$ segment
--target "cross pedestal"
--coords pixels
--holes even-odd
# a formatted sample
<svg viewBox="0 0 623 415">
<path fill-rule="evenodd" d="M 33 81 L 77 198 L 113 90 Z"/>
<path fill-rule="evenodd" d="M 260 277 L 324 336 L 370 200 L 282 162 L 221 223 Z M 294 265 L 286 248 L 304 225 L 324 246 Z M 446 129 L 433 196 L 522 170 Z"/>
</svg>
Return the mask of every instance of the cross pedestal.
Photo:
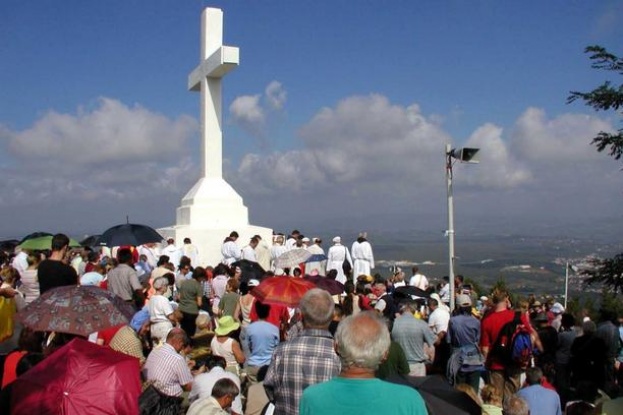
<svg viewBox="0 0 623 415">
<path fill-rule="evenodd" d="M 176 212 L 176 226 L 160 229 L 165 237 L 173 237 L 179 247 L 185 237 L 189 237 L 199 250 L 199 265 L 217 265 L 221 259 L 221 245 L 225 237 L 234 230 L 240 234 L 239 243 L 243 247 L 253 235 L 259 234 L 268 241 L 272 236 L 272 229 L 249 225 L 248 212 L 241 196 L 222 177 L 222 78 L 239 64 L 239 48 L 223 45 L 223 13 L 220 9 L 206 8 L 202 15 L 201 61 L 188 77 L 188 90 L 200 92 L 201 99 L 200 112 L 202 147 L 202 176 L 183 198 Z"/>
</svg>

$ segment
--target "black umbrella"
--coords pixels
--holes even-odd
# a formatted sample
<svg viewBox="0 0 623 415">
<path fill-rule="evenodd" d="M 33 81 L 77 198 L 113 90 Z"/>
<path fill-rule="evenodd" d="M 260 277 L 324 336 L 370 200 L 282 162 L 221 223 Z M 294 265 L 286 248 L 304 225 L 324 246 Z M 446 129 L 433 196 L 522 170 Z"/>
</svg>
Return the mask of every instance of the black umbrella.
<svg viewBox="0 0 623 415">
<path fill-rule="evenodd" d="M 467 394 L 453 388 L 449 384 L 442 376 L 438 375 L 419 377 L 393 375 L 386 379 L 389 382 L 410 386 L 417 390 L 425 401 L 429 415 L 443 415 L 447 414 L 458 415 L 480 415 L 482 411 L 481 407 Z"/>
<path fill-rule="evenodd" d="M 429 298 L 430 294 L 426 291 L 420 289 L 414 286 L 407 285 L 396 288 L 394 292 L 394 297 L 396 295 L 405 297 L 413 295 L 418 297 Z"/>
<path fill-rule="evenodd" d="M 19 241 L 14 239 L 10 239 L 12 240 L 5 240 L 0 242 L 0 250 L 6 251 L 9 252 L 13 252 L 15 248 L 19 243 Z"/>
<path fill-rule="evenodd" d="M 27 240 L 41 237 L 48 236 L 52 236 L 52 234 L 47 232 L 35 232 L 33 233 L 32 233 L 23 237 L 21 241 L 19 241 L 19 244 L 21 244 Z"/>
<path fill-rule="evenodd" d="M 100 245 L 100 241 L 101 235 L 91 235 L 80 241 L 80 245 L 84 247 L 93 247 L 98 246 Z"/>
<path fill-rule="evenodd" d="M 265 270 L 256 262 L 247 260 L 241 260 L 236 262 L 232 263 L 232 267 L 240 267 L 242 273 L 241 280 L 247 282 L 252 279 L 261 280 L 265 274 Z"/>
<path fill-rule="evenodd" d="M 109 247 L 130 245 L 133 246 L 137 246 L 148 243 L 157 243 L 162 241 L 163 237 L 154 229 L 146 225 L 134 224 L 130 224 L 128 223 L 111 227 L 102 234 L 99 240 L 99 245 L 105 245 Z"/>
</svg>

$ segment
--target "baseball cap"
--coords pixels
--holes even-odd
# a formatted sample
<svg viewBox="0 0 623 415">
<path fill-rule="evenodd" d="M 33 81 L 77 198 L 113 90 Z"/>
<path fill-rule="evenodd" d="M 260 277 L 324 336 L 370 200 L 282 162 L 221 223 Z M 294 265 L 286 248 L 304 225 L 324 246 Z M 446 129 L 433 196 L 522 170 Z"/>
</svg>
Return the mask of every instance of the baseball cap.
<svg viewBox="0 0 623 415">
<path fill-rule="evenodd" d="M 465 294 L 461 294 L 457 296 L 456 302 L 458 306 L 463 307 L 470 307 L 472 306 L 472 302 L 470 296 Z"/>
</svg>

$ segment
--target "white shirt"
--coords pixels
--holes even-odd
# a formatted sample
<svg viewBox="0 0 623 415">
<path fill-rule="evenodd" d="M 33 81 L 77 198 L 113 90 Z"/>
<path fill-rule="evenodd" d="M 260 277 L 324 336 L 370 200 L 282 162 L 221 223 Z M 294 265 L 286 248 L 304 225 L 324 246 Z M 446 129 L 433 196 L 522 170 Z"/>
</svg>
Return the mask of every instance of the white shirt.
<svg viewBox="0 0 623 415">
<path fill-rule="evenodd" d="M 160 255 L 156 248 L 151 248 L 144 245 L 141 245 L 138 249 L 139 255 L 145 255 L 147 259 L 146 262 L 150 265 L 152 269 L 155 269 L 157 266 L 158 259 Z"/>
<path fill-rule="evenodd" d="M 256 255 L 255 250 L 252 246 L 248 245 L 242 249 L 242 259 L 248 260 L 250 261 L 257 262 L 257 258 Z"/>
<path fill-rule="evenodd" d="M 428 322 L 429 326 L 432 330 L 435 335 L 437 335 L 442 332 L 447 332 L 450 318 L 450 313 L 444 309 L 440 307 L 438 307 L 430 314 Z"/>
<path fill-rule="evenodd" d="M 238 387 L 240 390 L 240 381 L 239 377 L 232 373 L 225 370 L 219 366 L 216 366 L 208 372 L 196 376 L 193 381 L 191 390 L 188 398 L 191 403 L 197 399 L 207 398 L 211 396 L 213 387 L 218 380 L 225 378 L 232 380 Z M 241 396 L 237 395 L 232 404 L 232 410 L 239 414 L 243 414 Z"/>
<path fill-rule="evenodd" d="M 168 299 L 161 295 L 153 295 L 150 299 L 148 307 L 150 316 L 151 323 L 165 322 L 169 321 L 168 316 L 173 313 L 173 309 Z"/>
<path fill-rule="evenodd" d="M 28 256 L 26 252 L 22 251 L 21 250 L 14 258 L 11 264 L 13 268 L 17 270 L 20 274 L 20 275 L 28 268 L 28 264 L 27 260 Z"/>
<path fill-rule="evenodd" d="M 222 244 L 222 249 L 221 249 L 223 257 L 223 263 L 230 265 L 235 262 L 241 259 L 242 254 L 241 250 L 238 246 L 235 241 L 230 240 Z"/>
<path fill-rule="evenodd" d="M 425 290 L 427 289 L 429 284 L 427 278 L 422 274 L 418 272 L 411 277 L 409 281 L 409 285 L 414 286 L 420 289 Z"/>
</svg>

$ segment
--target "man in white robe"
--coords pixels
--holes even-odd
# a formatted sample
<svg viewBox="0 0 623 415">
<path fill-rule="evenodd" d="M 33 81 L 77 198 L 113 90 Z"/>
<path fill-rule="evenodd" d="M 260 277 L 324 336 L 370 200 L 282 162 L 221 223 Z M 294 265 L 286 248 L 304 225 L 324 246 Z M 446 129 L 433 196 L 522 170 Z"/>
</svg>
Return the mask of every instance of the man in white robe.
<svg viewBox="0 0 623 415">
<path fill-rule="evenodd" d="M 221 250 L 223 257 L 222 262 L 228 266 L 235 262 L 240 260 L 242 256 L 241 250 L 236 242 L 239 236 L 236 231 L 232 231 L 228 237 L 224 241 Z"/>
<path fill-rule="evenodd" d="M 195 267 L 199 266 L 199 262 L 198 258 L 199 254 L 198 249 L 195 245 L 192 244 L 191 239 L 187 237 L 188 238 L 184 238 L 184 244 L 182 250 L 183 255 L 187 257 L 191 260 L 191 267 Z"/>
<path fill-rule="evenodd" d="M 139 256 L 141 255 L 145 255 L 147 263 L 152 270 L 156 268 L 161 253 L 160 253 L 156 243 L 148 243 L 138 247 Z"/>
<path fill-rule="evenodd" d="M 371 270 L 375 267 L 373 254 L 371 245 L 370 244 L 365 237 L 365 234 L 361 234 L 353 244 L 351 252 L 354 263 L 353 276 L 353 283 L 356 285 L 357 277 L 361 275 L 371 275 Z"/>
<path fill-rule="evenodd" d="M 265 240 L 262 239 L 260 235 L 255 235 L 259 242 L 255 248 L 256 258 L 257 256 L 257 261 L 262 268 L 266 271 L 270 270 L 271 259 L 271 255 L 270 248 Z"/>
<path fill-rule="evenodd" d="M 274 266 L 275 262 L 278 257 L 289 250 L 284 245 L 284 235 L 277 235 L 274 239 L 273 245 L 271 248 L 271 267 L 272 271 L 274 271 L 276 275 L 283 275 L 283 270 Z"/>
<path fill-rule="evenodd" d="M 343 270 L 343 265 L 345 258 L 352 268 L 352 261 L 351 256 L 346 246 L 341 244 L 341 237 L 337 236 L 333 238 L 334 245 L 329 249 L 327 257 L 327 271 L 334 269 L 337 271 L 337 275 L 336 280 L 344 284 L 347 280 Z"/>
<path fill-rule="evenodd" d="M 306 273 L 313 276 L 314 270 L 319 275 L 326 275 L 326 265 L 327 261 L 326 260 L 308 262 L 306 265 Z M 322 247 L 320 246 L 322 242 L 319 238 L 313 238 L 314 243 L 306 249 L 313 255 L 324 255 L 325 253 Z"/>
<path fill-rule="evenodd" d="M 249 244 L 242 249 L 242 259 L 249 260 L 247 261 L 257 262 L 257 258 L 255 250 L 259 242 L 259 241 L 256 237 L 252 237 L 249 243 Z"/>
<path fill-rule="evenodd" d="M 167 246 L 162 250 L 162 254 L 169 256 L 169 262 L 173 264 L 176 270 L 179 266 L 181 257 L 181 253 L 180 249 L 176 246 L 173 238 L 169 238 L 167 241 Z"/>
</svg>

